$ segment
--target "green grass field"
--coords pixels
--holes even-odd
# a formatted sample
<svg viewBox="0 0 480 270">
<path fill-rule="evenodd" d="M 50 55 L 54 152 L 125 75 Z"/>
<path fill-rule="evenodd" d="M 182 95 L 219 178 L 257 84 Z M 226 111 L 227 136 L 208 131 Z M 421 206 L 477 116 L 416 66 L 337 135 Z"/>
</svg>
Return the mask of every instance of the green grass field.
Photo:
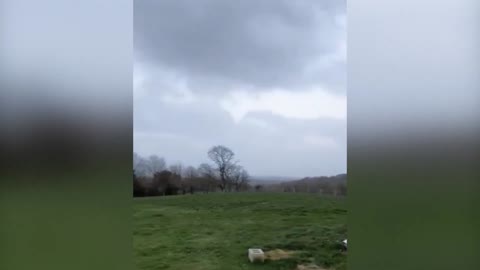
<svg viewBox="0 0 480 270">
<path fill-rule="evenodd" d="M 295 270 L 299 264 L 315 264 L 326 269 L 346 270 L 346 253 L 341 250 L 339 242 L 346 238 L 346 209 L 345 200 L 326 198 L 317 195 L 288 193 L 247 193 L 225 194 L 210 194 L 141 198 L 134 199 L 134 230 L 133 235 L 135 258 L 138 269 L 152 270 L 157 269 L 202 270 L 278 269 Z M 251 264 L 247 257 L 247 248 L 259 247 L 265 251 L 279 249 L 294 253 L 290 258 L 279 260 L 268 260 L 263 263 Z"/>
</svg>

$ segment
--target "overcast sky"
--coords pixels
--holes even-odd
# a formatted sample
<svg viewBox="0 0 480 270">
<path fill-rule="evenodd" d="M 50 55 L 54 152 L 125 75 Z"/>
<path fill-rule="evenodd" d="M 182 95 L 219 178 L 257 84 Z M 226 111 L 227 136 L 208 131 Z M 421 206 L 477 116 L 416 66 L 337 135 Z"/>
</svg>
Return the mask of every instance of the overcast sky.
<svg viewBox="0 0 480 270">
<path fill-rule="evenodd" d="M 207 151 L 212 145 L 223 144 L 232 149 L 241 163 L 254 176 L 290 176 L 294 177 L 330 175 L 346 172 L 346 5 L 344 0 L 252 0 L 236 1 L 214 0 L 134 0 L 134 151 L 144 156 L 155 154 L 165 158 L 167 163 L 180 162 L 186 165 L 197 165 L 207 160 Z"/>
</svg>

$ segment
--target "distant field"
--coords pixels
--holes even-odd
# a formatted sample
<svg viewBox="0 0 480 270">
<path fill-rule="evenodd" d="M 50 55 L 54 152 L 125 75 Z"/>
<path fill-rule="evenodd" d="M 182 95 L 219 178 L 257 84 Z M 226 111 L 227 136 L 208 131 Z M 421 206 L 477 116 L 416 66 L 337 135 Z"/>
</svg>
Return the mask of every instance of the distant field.
<svg viewBox="0 0 480 270">
<path fill-rule="evenodd" d="M 279 269 L 291 270 L 297 269 L 297 265 L 315 264 L 326 269 L 346 269 L 346 254 L 342 252 L 338 242 L 346 238 L 346 206 L 344 200 L 324 198 L 317 195 L 292 193 L 249 193 L 223 194 L 215 193 L 213 194 L 174 196 L 134 199 L 134 248 L 136 264 L 139 269 L 151 270 L 156 269 L 202 270 Z M 251 264 L 247 258 L 247 248 L 256 247 L 268 250 L 281 249 L 291 257 L 279 260 L 269 260 L 262 264 Z"/>
</svg>

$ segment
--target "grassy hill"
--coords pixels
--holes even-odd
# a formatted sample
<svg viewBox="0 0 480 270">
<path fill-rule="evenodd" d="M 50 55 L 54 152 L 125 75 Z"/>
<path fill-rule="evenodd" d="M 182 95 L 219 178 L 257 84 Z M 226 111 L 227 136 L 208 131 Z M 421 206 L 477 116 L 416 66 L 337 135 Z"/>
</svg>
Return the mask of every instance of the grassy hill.
<svg viewBox="0 0 480 270">
<path fill-rule="evenodd" d="M 325 198 L 312 194 L 284 193 L 247 193 L 225 194 L 215 193 L 211 194 L 141 198 L 134 199 L 134 250 L 137 269 L 220 270 L 263 269 L 297 269 L 298 265 L 317 265 L 327 269 L 346 269 L 346 254 L 341 251 L 339 241 L 346 238 L 346 215 L 345 200 Z M 251 264 L 247 258 L 247 248 L 258 247 L 270 252 L 272 259 L 262 264 Z"/>
</svg>

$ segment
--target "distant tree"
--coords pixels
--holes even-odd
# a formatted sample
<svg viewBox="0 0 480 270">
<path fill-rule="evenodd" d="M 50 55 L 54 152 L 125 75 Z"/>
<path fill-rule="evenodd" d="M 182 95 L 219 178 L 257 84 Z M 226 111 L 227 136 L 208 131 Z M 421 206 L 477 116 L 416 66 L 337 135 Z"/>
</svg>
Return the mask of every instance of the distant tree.
<svg viewBox="0 0 480 270">
<path fill-rule="evenodd" d="M 249 183 L 250 181 L 250 176 L 247 170 L 243 169 L 242 169 L 240 173 L 240 177 L 239 190 L 248 190 L 250 185 Z"/>
<path fill-rule="evenodd" d="M 163 170 L 163 171 L 155 173 L 153 177 L 152 186 L 152 190 L 151 192 L 153 196 L 156 195 L 174 195 L 178 193 L 178 176 L 177 176 L 173 173 L 167 170 Z"/>
<path fill-rule="evenodd" d="M 133 174 L 133 196 L 136 197 L 142 197 L 146 195 L 146 188 L 144 185 L 136 175 L 134 169 Z"/>
<path fill-rule="evenodd" d="M 197 181 L 199 177 L 198 172 L 196 168 L 192 166 L 188 166 L 184 171 L 184 177 L 183 181 L 184 181 L 189 193 L 193 194 L 198 185 Z"/>
<path fill-rule="evenodd" d="M 135 151 L 133 154 L 133 167 L 135 172 L 135 168 L 139 162 L 139 161 L 141 158 L 140 154 L 139 156 Z"/>
<path fill-rule="evenodd" d="M 164 159 L 159 157 L 156 155 L 151 155 L 149 158 L 149 165 L 151 173 L 154 173 L 162 171 L 166 169 L 166 163 Z"/>
<path fill-rule="evenodd" d="M 238 191 L 245 190 L 247 189 L 249 180 L 249 175 L 248 173 L 243 167 L 239 166 L 235 166 L 228 182 L 232 184 L 230 185 L 233 186 L 234 190 L 238 192 Z"/>
<path fill-rule="evenodd" d="M 179 194 L 179 191 L 182 191 L 183 194 L 185 194 L 185 190 L 183 186 L 182 185 L 182 181 L 181 174 L 173 173 L 172 173 L 171 177 L 167 186 L 167 190 L 166 195 L 175 195 Z"/>
<path fill-rule="evenodd" d="M 183 172 L 183 165 L 179 162 L 176 163 L 169 166 L 169 170 L 174 174 L 181 176 L 182 176 Z"/>
<path fill-rule="evenodd" d="M 133 162 L 133 167 L 136 172 L 136 175 L 139 176 L 143 176 L 152 175 L 151 168 L 149 160 L 146 159 L 142 157 L 136 153 L 134 153 Z"/>
<path fill-rule="evenodd" d="M 258 193 L 258 191 L 262 191 L 263 189 L 263 185 L 260 185 L 258 184 L 254 186 L 256 192 L 257 191 Z"/>
<path fill-rule="evenodd" d="M 187 178 L 193 178 L 198 177 L 198 171 L 195 167 L 191 166 L 187 166 L 184 170 L 184 177 Z"/>
<path fill-rule="evenodd" d="M 187 190 L 187 184 L 184 180 L 183 176 L 184 172 L 183 165 L 179 162 L 175 164 L 172 164 L 169 168 L 169 169 L 172 173 L 172 183 L 173 183 L 181 190 L 182 194 L 186 194 Z"/>
<path fill-rule="evenodd" d="M 161 158 L 156 155 L 151 155 L 150 157 L 146 158 L 143 157 L 134 152 L 133 157 L 133 167 L 136 172 L 137 177 L 138 176 L 153 176 L 154 173 L 162 171 L 166 169 L 166 163 L 164 158 Z"/>
<path fill-rule="evenodd" d="M 202 163 L 197 170 L 199 175 L 199 185 L 203 191 L 207 193 L 210 192 L 215 191 L 215 189 L 218 184 L 218 173 L 211 165 L 206 163 Z"/>
<path fill-rule="evenodd" d="M 208 152 L 208 156 L 214 163 L 219 173 L 219 187 L 221 191 L 225 191 L 229 184 L 229 179 L 233 178 L 231 177 L 236 167 L 236 163 L 234 160 L 235 153 L 232 150 L 222 145 L 218 145 L 211 148 Z"/>
</svg>

